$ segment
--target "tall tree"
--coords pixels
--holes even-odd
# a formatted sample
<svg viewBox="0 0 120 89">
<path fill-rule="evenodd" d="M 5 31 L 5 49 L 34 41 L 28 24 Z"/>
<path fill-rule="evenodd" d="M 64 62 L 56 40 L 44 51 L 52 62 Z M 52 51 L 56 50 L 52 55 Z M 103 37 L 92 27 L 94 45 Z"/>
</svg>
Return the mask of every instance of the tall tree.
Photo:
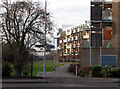
<svg viewBox="0 0 120 89">
<path fill-rule="evenodd" d="M 38 42 L 42 44 L 44 44 L 44 29 L 45 15 L 44 11 L 45 12 L 40 3 L 33 3 L 29 1 L 17 1 L 19 2 L 15 2 L 11 4 L 7 3 L 9 2 L 4 2 L 3 6 L 4 10 L 4 13 L 1 14 L 2 22 L 3 41 L 4 43 L 8 43 L 11 49 L 14 56 L 14 64 L 16 71 L 16 75 L 19 76 L 21 75 L 22 67 L 23 69 L 24 64 L 26 64 L 25 61 L 28 57 L 29 51 L 33 46 L 34 45 Z M 52 20 L 51 22 L 50 17 L 48 14 L 47 19 L 47 26 L 48 28 L 52 28 Z M 47 29 L 47 33 L 53 32 L 52 31 L 52 29 Z"/>
</svg>

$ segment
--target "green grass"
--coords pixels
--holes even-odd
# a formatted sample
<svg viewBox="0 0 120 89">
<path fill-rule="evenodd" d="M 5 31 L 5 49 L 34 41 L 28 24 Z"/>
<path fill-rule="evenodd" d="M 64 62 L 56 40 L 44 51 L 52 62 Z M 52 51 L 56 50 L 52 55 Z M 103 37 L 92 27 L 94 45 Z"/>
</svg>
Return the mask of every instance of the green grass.
<svg viewBox="0 0 120 89">
<path fill-rule="evenodd" d="M 38 61 L 34 62 L 33 67 L 33 76 L 37 76 L 37 74 L 39 71 L 43 71 L 44 61 L 42 60 L 40 61 Z M 53 61 L 49 60 L 46 60 L 46 71 L 49 72 L 53 72 L 54 70 L 54 65 Z M 56 69 L 58 67 L 64 64 L 59 63 L 56 63 L 55 66 Z"/>
<path fill-rule="evenodd" d="M 42 61 L 34 61 L 33 66 L 33 76 L 37 76 L 38 71 L 39 72 L 42 72 L 43 70 L 43 65 L 44 67 L 43 63 L 44 65 L 44 60 L 40 60 Z M 46 60 L 46 72 L 53 72 L 54 70 L 54 64 L 52 60 Z M 14 76 L 15 76 L 16 72 L 15 74 L 15 70 L 13 64 L 10 64 L 12 71 L 11 75 Z M 56 68 L 63 65 L 63 64 L 59 62 L 55 64 L 55 68 Z M 31 68 L 30 70 L 30 65 L 26 65 L 26 67 L 29 72 L 28 76 L 29 75 L 30 76 L 31 75 L 30 72 Z"/>
</svg>

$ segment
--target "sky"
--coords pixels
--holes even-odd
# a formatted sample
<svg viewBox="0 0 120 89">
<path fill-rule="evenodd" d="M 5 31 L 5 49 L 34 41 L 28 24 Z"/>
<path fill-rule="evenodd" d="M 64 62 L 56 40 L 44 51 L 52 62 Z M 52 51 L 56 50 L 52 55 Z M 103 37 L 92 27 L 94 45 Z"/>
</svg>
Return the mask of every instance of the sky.
<svg viewBox="0 0 120 89">
<path fill-rule="evenodd" d="M 50 12 L 53 17 L 52 18 L 52 19 L 54 22 L 58 27 L 62 27 L 62 25 L 79 25 L 84 23 L 86 21 L 84 20 L 89 20 L 90 18 L 90 0 L 47 0 L 47 8 L 48 12 Z M 40 1 L 44 7 L 44 4 L 45 0 L 30 0 L 33 1 L 37 2 Z M 10 1 L 12 2 L 17 0 L 7 0 L 10 2 Z M 0 1 L 4 1 L 6 0 L 2 0 Z"/>
<path fill-rule="evenodd" d="M 90 14 L 90 0 L 48 0 L 48 11 L 52 12 L 52 14 L 54 18 L 53 18 L 57 25 L 61 27 L 63 26 L 61 25 L 79 25 L 84 23 L 86 21 L 84 20 L 89 20 Z"/>
<path fill-rule="evenodd" d="M 55 22 L 60 26 L 65 25 L 77 25 L 77 24 L 79 25 L 84 23 L 86 21 L 84 20 L 89 20 L 90 14 L 90 0 L 48 0 L 48 11 L 52 12 L 54 17 Z"/>
</svg>

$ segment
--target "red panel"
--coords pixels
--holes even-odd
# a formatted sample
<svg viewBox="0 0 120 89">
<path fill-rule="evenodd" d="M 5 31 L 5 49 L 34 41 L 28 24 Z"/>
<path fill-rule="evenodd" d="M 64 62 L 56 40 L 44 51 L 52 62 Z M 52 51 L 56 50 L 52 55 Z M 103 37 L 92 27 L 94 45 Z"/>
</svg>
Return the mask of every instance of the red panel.
<svg viewBox="0 0 120 89">
<path fill-rule="evenodd" d="M 104 30 L 104 40 L 111 40 L 112 38 L 112 30 L 111 29 L 109 30 Z"/>
</svg>

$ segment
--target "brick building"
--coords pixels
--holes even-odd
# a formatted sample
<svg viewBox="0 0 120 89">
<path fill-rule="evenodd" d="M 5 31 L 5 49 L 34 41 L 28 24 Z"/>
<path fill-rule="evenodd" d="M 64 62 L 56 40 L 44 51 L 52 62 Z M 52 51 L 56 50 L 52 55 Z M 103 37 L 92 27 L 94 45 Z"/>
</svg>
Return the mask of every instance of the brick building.
<svg viewBox="0 0 120 89">
<path fill-rule="evenodd" d="M 80 64 L 83 66 L 98 65 L 104 66 L 107 65 L 113 65 L 120 66 L 120 27 L 120 1 L 118 0 L 109 1 L 109 2 L 105 0 L 91 0 L 91 19 L 90 23 L 91 23 L 90 29 L 88 28 L 87 27 L 85 24 L 80 26 L 72 27 L 63 32 L 62 33 L 58 40 L 58 49 L 59 59 L 66 59 L 67 61 L 72 60 L 80 60 Z M 91 52 L 90 49 L 90 44 L 91 46 Z M 70 33 L 70 34 L 67 33 L 71 32 Z"/>
<path fill-rule="evenodd" d="M 110 2 L 110 1 L 108 2 L 104 0 L 92 0 L 91 3 L 91 44 L 92 48 L 90 53 L 90 48 L 82 48 L 81 51 L 81 65 L 84 66 L 89 66 L 90 64 L 90 56 L 91 58 L 91 65 L 99 65 L 103 66 L 108 65 L 113 65 L 120 66 L 120 35 L 120 1 L 118 0 L 114 1 L 114 0 Z M 99 32 L 100 37 L 97 35 Z M 101 53 L 102 56 L 100 56 L 100 53 Z M 101 51 L 100 51 L 100 47 L 101 47 Z M 96 12 L 99 11 L 98 13 Z M 91 56 L 90 54 L 91 52 Z M 101 57 L 101 59 L 99 58 Z M 94 35 L 96 36 L 93 36 Z M 97 39 L 94 39 L 95 38 Z"/>
<path fill-rule="evenodd" d="M 89 46 L 89 41 L 88 43 L 89 39 L 89 35 L 88 32 L 90 31 L 86 31 L 86 27 L 87 28 L 89 27 L 87 23 L 85 24 L 84 24 L 77 26 L 73 26 L 62 30 L 65 30 L 60 32 L 61 33 L 60 36 L 57 41 L 58 52 L 59 56 L 59 60 L 72 61 L 80 61 L 81 57 L 81 48 L 83 44 L 83 39 L 85 44 L 86 41 L 86 46 Z"/>
</svg>

